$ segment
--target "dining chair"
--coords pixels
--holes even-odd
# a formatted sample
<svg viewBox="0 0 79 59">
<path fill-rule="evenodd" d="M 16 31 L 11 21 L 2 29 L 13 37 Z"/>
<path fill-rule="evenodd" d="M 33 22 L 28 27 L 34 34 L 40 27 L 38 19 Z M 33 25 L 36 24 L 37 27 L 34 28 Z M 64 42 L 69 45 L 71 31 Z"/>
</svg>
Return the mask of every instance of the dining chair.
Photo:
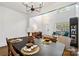
<svg viewBox="0 0 79 59">
<path fill-rule="evenodd" d="M 38 39 L 42 38 L 42 32 L 32 32 L 32 36 Z"/>
<path fill-rule="evenodd" d="M 34 45 L 34 38 L 32 36 L 28 36 L 28 40 L 27 43 L 33 43 Z"/>
<path fill-rule="evenodd" d="M 19 55 L 14 49 L 12 45 L 14 43 L 10 42 L 12 40 L 7 38 L 6 38 L 6 40 L 8 48 L 8 56 L 19 56 Z"/>
<path fill-rule="evenodd" d="M 70 51 L 72 55 L 75 55 L 76 51 L 75 47 L 70 46 L 71 40 L 71 38 L 63 36 L 59 36 L 57 39 L 57 41 L 63 43 L 65 45 L 65 49 L 66 51 Z"/>
<path fill-rule="evenodd" d="M 7 45 L 8 49 L 8 56 L 10 56 L 11 55 L 10 46 L 8 38 L 6 38 Z"/>
<path fill-rule="evenodd" d="M 71 39 L 68 37 L 62 36 L 58 36 L 57 41 L 62 43 L 66 45 L 65 46 L 66 49 L 70 47 L 70 45 Z"/>
</svg>

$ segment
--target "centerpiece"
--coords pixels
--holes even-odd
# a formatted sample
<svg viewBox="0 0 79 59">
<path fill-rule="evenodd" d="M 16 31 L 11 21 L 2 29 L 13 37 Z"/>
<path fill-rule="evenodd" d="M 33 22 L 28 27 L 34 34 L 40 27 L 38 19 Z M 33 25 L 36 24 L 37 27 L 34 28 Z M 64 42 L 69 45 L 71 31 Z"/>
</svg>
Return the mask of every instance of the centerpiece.
<svg viewBox="0 0 79 59">
<path fill-rule="evenodd" d="M 43 39 L 43 43 L 48 44 L 52 43 L 51 42 L 51 41 L 48 37 L 44 37 Z"/>
<path fill-rule="evenodd" d="M 28 43 L 21 49 L 21 53 L 24 55 L 32 55 L 39 52 L 40 48 L 39 46 L 32 43 Z"/>
</svg>

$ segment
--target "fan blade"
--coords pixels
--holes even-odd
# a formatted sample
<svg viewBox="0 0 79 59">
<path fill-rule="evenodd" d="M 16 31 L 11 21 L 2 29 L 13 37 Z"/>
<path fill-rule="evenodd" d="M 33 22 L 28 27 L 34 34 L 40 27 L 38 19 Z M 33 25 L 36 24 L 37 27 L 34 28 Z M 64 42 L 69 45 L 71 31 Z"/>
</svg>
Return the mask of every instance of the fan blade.
<svg viewBox="0 0 79 59">
<path fill-rule="evenodd" d="M 39 9 L 43 7 L 43 2 L 39 5 L 40 6 L 34 9 Z"/>
<path fill-rule="evenodd" d="M 26 4 L 26 7 L 32 8 L 31 7 Z"/>
<path fill-rule="evenodd" d="M 27 7 L 32 8 L 26 4 L 24 4 L 24 1 L 22 4 Z"/>
<path fill-rule="evenodd" d="M 36 10 L 34 11 L 40 12 L 40 10 Z"/>
<path fill-rule="evenodd" d="M 32 11 L 29 9 L 25 11 L 30 12 Z"/>
<path fill-rule="evenodd" d="M 30 9 L 25 11 L 32 13 L 33 11 L 32 12 Z"/>
<path fill-rule="evenodd" d="M 40 7 L 36 7 L 35 9 L 41 9 L 42 7 L 41 5 Z"/>
<path fill-rule="evenodd" d="M 34 9 L 40 9 L 42 7 L 37 7 Z"/>
</svg>

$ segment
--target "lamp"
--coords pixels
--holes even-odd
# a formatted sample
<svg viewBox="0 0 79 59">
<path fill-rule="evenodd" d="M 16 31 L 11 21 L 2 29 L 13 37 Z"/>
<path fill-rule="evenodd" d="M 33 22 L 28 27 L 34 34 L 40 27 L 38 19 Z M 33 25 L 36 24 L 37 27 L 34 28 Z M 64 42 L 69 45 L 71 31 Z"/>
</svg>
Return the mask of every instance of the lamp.
<svg viewBox="0 0 79 59">
<path fill-rule="evenodd" d="M 29 3 L 23 2 L 23 4 L 26 8 L 27 13 L 28 12 L 31 11 L 31 12 L 35 11 L 40 12 L 40 11 L 43 6 L 43 2 L 27 2 Z"/>
</svg>

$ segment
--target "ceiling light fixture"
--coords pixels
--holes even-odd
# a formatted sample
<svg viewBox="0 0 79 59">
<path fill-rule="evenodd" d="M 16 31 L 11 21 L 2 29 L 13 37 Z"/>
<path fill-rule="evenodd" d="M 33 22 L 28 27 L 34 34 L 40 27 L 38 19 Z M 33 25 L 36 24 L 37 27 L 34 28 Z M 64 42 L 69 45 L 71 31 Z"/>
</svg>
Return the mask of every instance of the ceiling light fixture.
<svg viewBox="0 0 79 59">
<path fill-rule="evenodd" d="M 43 2 L 27 2 L 29 3 L 23 2 L 23 4 L 26 8 L 26 11 L 29 12 L 29 11 L 34 12 L 35 11 L 40 12 L 40 11 L 43 6 Z"/>
</svg>

